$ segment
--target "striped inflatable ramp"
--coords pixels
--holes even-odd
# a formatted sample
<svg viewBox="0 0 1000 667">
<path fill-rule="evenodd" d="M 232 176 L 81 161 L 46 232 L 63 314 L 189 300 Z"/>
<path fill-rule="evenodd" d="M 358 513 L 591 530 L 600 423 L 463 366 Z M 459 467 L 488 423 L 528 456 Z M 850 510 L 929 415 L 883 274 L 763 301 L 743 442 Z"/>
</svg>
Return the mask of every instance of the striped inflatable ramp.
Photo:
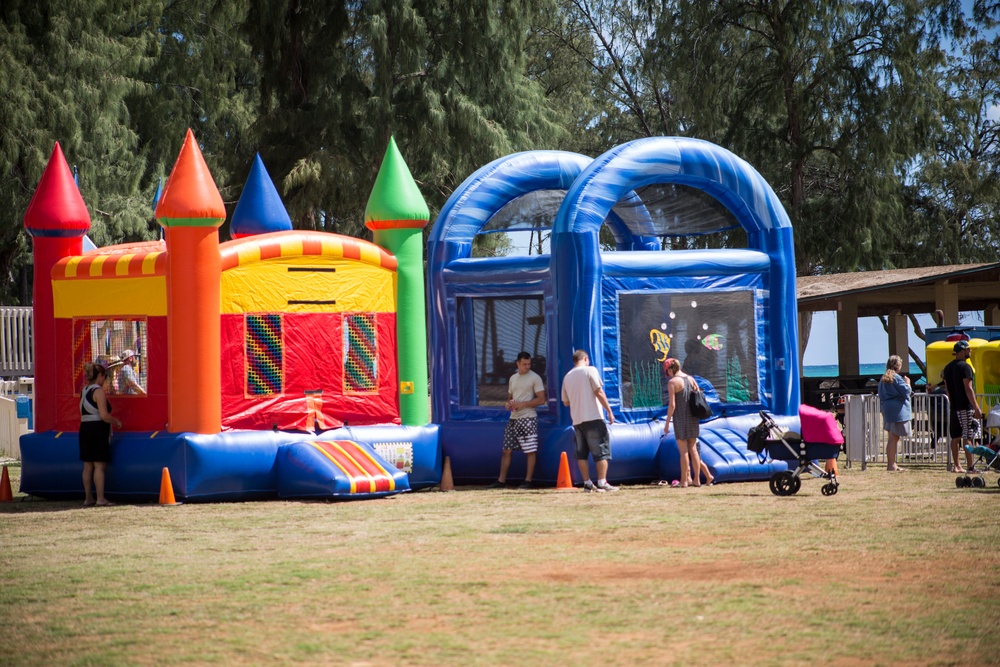
<svg viewBox="0 0 1000 667">
<path fill-rule="evenodd" d="M 384 460 L 367 444 L 346 440 L 322 441 L 317 440 L 282 445 L 278 452 L 278 495 L 283 498 L 369 498 L 395 494 L 410 490 L 407 474 Z"/>
</svg>

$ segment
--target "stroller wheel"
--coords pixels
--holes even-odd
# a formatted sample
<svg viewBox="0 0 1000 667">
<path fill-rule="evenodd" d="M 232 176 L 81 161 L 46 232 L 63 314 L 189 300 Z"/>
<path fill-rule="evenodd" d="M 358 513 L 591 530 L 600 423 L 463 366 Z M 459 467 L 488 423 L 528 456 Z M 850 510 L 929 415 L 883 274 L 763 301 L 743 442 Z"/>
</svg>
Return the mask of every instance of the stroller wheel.
<svg viewBox="0 0 1000 667">
<path fill-rule="evenodd" d="M 965 478 L 961 476 L 956 476 L 955 480 L 955 484 L 957 488 L 962 489 L 965 485 Z"/>
<path fill-rule="evenodd" d="M 775 495 L 784 496 L 792 495 L 798 491 L 801 485 L 801 481 L 790 471 L 785 471 L 774 474 L 770 481 L 771 490 Z"/>
<path fill-rule="evenodd" d="M 971 483 L 972 487 L 977 488 L 985 488 L 985 480 L 980 477 L 971 477 Z"/>
<path fill-rule="evenodd" d="M 777 495 L 784 495 L 779 489 L 777 485 L 777 481 L 779 473 L 775 473 L 769 480 L 769 487 L 772 494 Z"/>
<path fill-rule="evenodd" d="M 824 496 L 830 496 L 835 495 L 838 491 L 838 485 L 832 483 L 828 483 L 821 487 L 821 491 Z"/>
</svg>

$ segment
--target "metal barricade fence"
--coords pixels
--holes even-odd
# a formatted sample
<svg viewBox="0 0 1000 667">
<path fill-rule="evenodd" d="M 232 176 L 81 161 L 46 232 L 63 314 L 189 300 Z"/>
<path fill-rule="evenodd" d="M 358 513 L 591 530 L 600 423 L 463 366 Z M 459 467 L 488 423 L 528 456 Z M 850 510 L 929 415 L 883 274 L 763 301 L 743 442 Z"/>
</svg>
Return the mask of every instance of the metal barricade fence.
<svg viewBox="0 0 1000 667">
<path fill-rule="evenodd" d="M 0 310 L 0 375 L 33 375 L 32 325 L 33 309 L 29 307 L 20 307 L 2 306 Z"/>
<path fill-rule="evenodd" d="M 952 465 L 950 445 L 950 412 L 947 394 L 915 393 L 911 399 L 912 420 L 911 425 L 911 435 L 900 439 L 896 459 L 901 463 L 920 464 L 944 464 L 950 469 Z M 845 438 L 847 442 L 847 463 L 860 462 L 863 470 L 870 463 L 885 463 L 888 434 L 883 427 L 880 409 L 880 402 L 877 395 L 852 395 L 845 398 Z M 985 417 L 992 408 L 1000 403 L 1000 394 L 978 394 L 977 398 Z M 1000 428 L 984 430 L 983 440 L 987 443 L 1000 435 Z"/>
</svg>

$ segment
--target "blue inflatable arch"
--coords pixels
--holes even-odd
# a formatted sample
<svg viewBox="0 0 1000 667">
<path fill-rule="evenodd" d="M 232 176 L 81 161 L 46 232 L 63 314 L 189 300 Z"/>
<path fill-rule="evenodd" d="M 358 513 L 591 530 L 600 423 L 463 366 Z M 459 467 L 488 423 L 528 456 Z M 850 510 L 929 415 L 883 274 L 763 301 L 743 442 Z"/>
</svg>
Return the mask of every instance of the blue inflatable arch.
<svg viewBox="0 0 1000 667">
<path fill-rule="evenodd" d="M 540 283 L 550 285 L 548 256 L 495 258 L 467 261 L 471 258 L 473 240 L 506 205 L 529 193 L 545 190 L 567 191 L 578 176 L 592 161 L 590 157 L 563 151 L 529 151 L 515 154 L 496 160 L 476 171 L 459 186 L 446 203 L 431 230 L 428 244 L 429 294 L 432 359 L 440 360 L 435 364 L 432 407 L 437 422 L 444 418 L 451 403 L 459 399 L 455 391 L 459 381 L 452 351 L 459 348 L 452 329 L 448 327 L 449 313 L 456 306 L 447 299 L 448 285 L 462 284 L 465 292 L 475 291 L 471 284 L 502 284 L 519 283 L 521 288 Z M 608 211 L 607 221 L 619 250 L 657 250 L 661 246 L 658 238 L 634 234 L 614 211 Z M 638 215 L 647 217 L 636 194 L 625 192 L 622 200 L 638 209 Z M 543 229 L 552 229 L 550 221 Z"/>
<path fill-rule="evenodd" d="M 741 158 L 709 142 L 684 138 L 647 138 L 621 145 L 596 158 L 578 177 L 564 199 L 553 227 L 551 250 L 557 330 L 562 337 L 556 360 L 559 378 L 572 367 L 572 350 L 587 349 L 594 365 L 608 373 L 614 369 L 605 366 L 601 292 L 606 263 L 615 263 L 619 274 L 638 276 L 667 272 L 671 275 L 729 275 L 758 271 L 764 276 L 764 328 L 758 336 L 758 368 L 761 386 L 761 405 L 780 415 L 796 415 L 798 407 L 797 318 L 795 299 L 794 249 L 791 224 L 777 196 L 759 173 Z M 601 225 L 615 204 L 626 194 L 646 185 L 675 183 L 699 189 L 717 199 L 739 222 L 748 235 L 748 250 L 710 250 L 642 253 L 631 261 L 610 257 L 616 253 L 601 253 L 598 236 Z M 561 414 L 560 422 L 569 423 L 569 414 Z"/>
</svg>

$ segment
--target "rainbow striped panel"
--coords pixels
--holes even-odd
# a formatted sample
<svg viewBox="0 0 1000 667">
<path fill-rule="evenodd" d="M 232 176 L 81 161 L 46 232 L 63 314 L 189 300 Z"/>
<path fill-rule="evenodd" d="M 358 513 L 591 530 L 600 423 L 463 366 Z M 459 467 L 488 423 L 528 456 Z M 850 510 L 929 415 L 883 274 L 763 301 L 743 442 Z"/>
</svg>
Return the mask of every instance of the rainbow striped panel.
<svg viewBox="0 0 1000 667">
<path fill-rule="evenodd" d="M 85 385 L 85 380 L 84 365 L 91 361 L 90 347 L 88 344 L 90 340 L 90 320 L 73 319 L 73 357 L 74 361 L 73 376 L 74 395 L 77 395 Z"/>
<path fill-rule="evenodd" d="M 323 454 L 347 476 L 350 481 L 350 493 L 366 493 L 391 492 L 395 490 L 395 480 L 388 471 L 355 442 L 343 440 L 336 441 L 317 441 L 309 443 Z"/>
<path fill-rule="evenodd" d="M 265 396 L 283 393 L 283 360 L 282 316 L 278 314 L 257 314 L 245 316 L 246 342 L 246 392 L 248 396 Z"/>
<path fill-rule="evenodd" d="M 344 357 L 343 361 L 344 375 L 344 394 L 377 393 L 378 388 L 377 367 L 377 329 L 374 313 L 357 313 L 344 316 Z"/>
</svg>

